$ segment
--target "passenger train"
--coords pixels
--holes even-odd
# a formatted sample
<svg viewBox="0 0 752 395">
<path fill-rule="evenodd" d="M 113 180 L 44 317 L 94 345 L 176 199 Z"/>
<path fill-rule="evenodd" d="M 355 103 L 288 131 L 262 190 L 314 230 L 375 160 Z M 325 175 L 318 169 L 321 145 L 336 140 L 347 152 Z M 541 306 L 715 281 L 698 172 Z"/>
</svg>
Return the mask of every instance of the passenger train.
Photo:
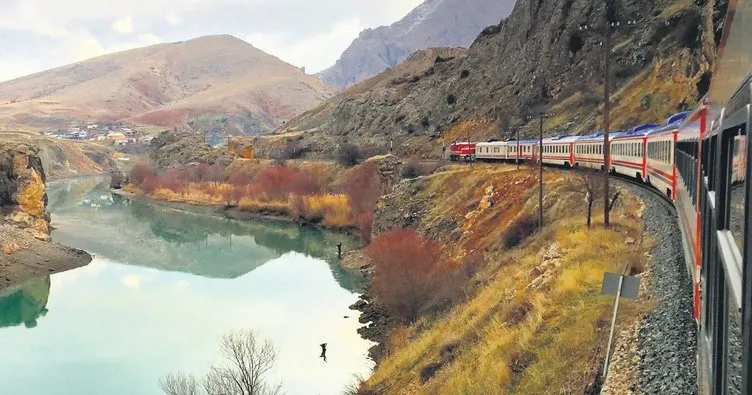
<svg viewBox="0 0 752 395">
<path fill-rule="evenodd" d="M 660 124 L 650 123 L 613 133 L 609 135 L 610 157 L 605 162 L 603 133 L 598 132 L 577 136 L 564 135 L 545 139 L 455 143 L 450 146 L 450 159 L 455 160 L 495 162 L 528 162 L 568 168 L 589 168 L 630 177 L 658 190 L 672 201 L 677 211 L 689 273 L 693 284 L 694 317 L 698 325 L 699 362 L 709 374 L 705 378 L 710 394 L 752 393 L 752 365 L 752 311 L 752 225 L 752 203 L 752 187 L 746 182 L 752 172 L 748 167 L 752 147 L 748 147 L 746 135 L 752 115 L 752 103 L 743 88 L 752 93 L 752 75 L 738 95 L 743 104 L 734 104 L 714 113 L 706 98 L 696 111 L 675 114 Z M 725 115 L 730 106 L 736 110 L 732 116 Z M 742 353 L 743 344 L 749 349 Z"/>
<path fill-rule="evenodd" d="M 691 128 L 681 128 L 691 113 L 681 112 L 670 117 L 662 124 L 650 123 L 636 126 L 628 130 L 612 132 L 609 136 L 611 155 L 608 165 L 612 173 L 631 177 L 654 187 L 671 199 L 676 199 L 677 185 L 677 171 L 674 151 L 679 143 L 696 142 L 699 137 L 699 131 Z M 542 161 L 545 165 L 562 166 L 568 168 L 587 168 L 604 170 L 604 137 L 602 132 L 597 132 L 581 136 L 565 135 L 542 139 Z M 539 162 L 539 152 L 541 148 L 541 141 L 537 139 L 517 140 L 512 139 L 505 141 L 475 142 L 459 142 L 451 144 L 449 158 L 453 161 L 514 162 L 518 160 Z M 740 133 L 734 140 L 732 177 L 734 182 L 740 182 L 744 180 L 746 169 L 746 137 Z"/>
</svg>

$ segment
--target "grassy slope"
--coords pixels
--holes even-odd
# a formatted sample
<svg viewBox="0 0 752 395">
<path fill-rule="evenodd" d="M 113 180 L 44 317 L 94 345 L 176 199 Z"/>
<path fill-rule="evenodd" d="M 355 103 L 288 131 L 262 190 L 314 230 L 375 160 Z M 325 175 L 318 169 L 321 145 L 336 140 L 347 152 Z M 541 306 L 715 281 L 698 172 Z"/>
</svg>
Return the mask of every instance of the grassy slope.
<svg viewBox="0 0 752 395">
<path fill-rule="evenodd" d="M 507 250 L 500 241 L 509 224 L 524 212 L 534 212 L 537 205 L 536 181 L 529 168 L 517 171 L 512 168 L 476 166 L 472 171 L 466 167 L 428 177 L 419 197 L 435 196 L 435 203 L 418 229 L 425 231 L 440 217 L 455 216 L 462 218 L 463 237 L 450 251 L 451 256 L 482 252 L 486 267 L 479 273 L 466 301 L 456 306 L 447 314 L 425 318 L 413 326 L 395 330 L 389 342 L 389 353 L 365 385 L 384 393 L 471 394 L 507 393 L 560 393 L 581 392 L 592 380 L 603 355 L 612 298 L 599 296 L 603 271 L 617 271 L 630 260 L 637 268 L 643 265 L 645 246 L 627 246 L 624 238 L 639 239 L 640 219 L 635 214 L 642 204 L 627 196 L 615 209 L 615 225 L 610 231 L 597 226 L 590 231 L 585 228 L 583 194 L 571 192 L 571 173 L 549 172 L 546 176 L 546 198 L 544 202 L 548 218 L 557 218 L 539 234 L 530 238 L 518 248 Z M 455 345 L 454 358 L 426 383 L 421 383 L 420 372 L 428 364 L 442 360 L 442 353 Z M 560 253 L 560 269 L 551 263 L 548 270 L 539 267 L 544 260 L 544 255 L 554 244 Z M 481 200 L 490 184 L 496 187 L 493 207 L 484 209 Z M 639 313 L 638 308 L 626 303 L 620 317 L 622 321 L 633 320 Z M 529 286 L 542 273 L 549 278 L 542 286 Z"/>
</svg>

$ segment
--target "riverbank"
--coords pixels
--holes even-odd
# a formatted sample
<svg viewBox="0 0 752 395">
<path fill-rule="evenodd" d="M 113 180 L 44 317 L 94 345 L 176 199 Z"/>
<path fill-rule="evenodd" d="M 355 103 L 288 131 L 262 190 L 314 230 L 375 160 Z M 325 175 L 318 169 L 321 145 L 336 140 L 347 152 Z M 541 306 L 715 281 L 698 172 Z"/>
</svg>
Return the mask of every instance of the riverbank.
<svg viewBox="0 0 752 395">
<path fill-rule="evenodd" d="M 0 290 L 10 286 L 17 285 L 36 278 L 77 268 L 84 266 L 91 262 L 92 257 L 84 251 L 60 245 L 56 243 L 39 240 L 18 229 L 6 224 L 0 224 L 0 238 L 3 251 L 0 251 Z"/>
<path fill-rule="evenodd" d="M 135 193 L 120 189 L 110 189 L 111 192 L 131 200 L 138 200 L 155 205 L 188 212 L 219 216 L 228 219 L 244 221 L 261 221 L 278 222 L 294 224 L 301 226 L 342 233 L 351 236 L 355 236 L 355 228 L 351 227 L 345 228 L 329 228 L 320 223 L 314 223 L 300 218 L 296 219 L 289 216 L 270 214 L 266 214 L 243 211 L 233 207 L 222 205 L 197 204 L 157 199 L 142 193 Z"/>
</svg>

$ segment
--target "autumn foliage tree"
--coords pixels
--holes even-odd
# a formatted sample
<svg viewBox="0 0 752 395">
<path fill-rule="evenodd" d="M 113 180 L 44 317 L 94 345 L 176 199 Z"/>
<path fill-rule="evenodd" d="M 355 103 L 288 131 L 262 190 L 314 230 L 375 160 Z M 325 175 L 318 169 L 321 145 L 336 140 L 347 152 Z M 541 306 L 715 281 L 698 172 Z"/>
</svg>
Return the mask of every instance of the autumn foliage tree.
<svg viewBox="0 0 752 395">
<path fill-rule="evenodd" d="M 423 311 L 440 304 L 447 298 L 451 297 L 461 285 L 461 281 L 457 281 L 458 269 L 441 262 L 441 247 L 436 242 L 422 238 L 412 230 L 399 230 L 385 233 L 376 238 L 367 249 L 366 253 L 374 261 L 373 289 L 377 298 L 393 317 L 407 323 L 414 322 Z"/>
<path fill-rule="evenodd" d="M 268 195 L 278 197 L 288 194 L 305 195 L 311 195 L 319 192 L 320 187 L 316 179 L 310 173 L 283 166 L 278 167 L 270 167 L 262 169 L 255 178 L 256 183 L 258 183 L 261 190 L 265 191 Z"/>
<path fill-rule="evenodd" d="M 378 167 L 375 162 L 368 162 L 352 170 L 346 179 L 345 188 L 345 193 L 348 195 L 352 214 L 357 219 L 359 231 L 364 242 L 370 242 L 372 224 L 373 220 L 373 212 L 378 201 L 383 192 L 380 179 Z"/>
<path fill-rule="evenodd" d="M 154 174 L 148 166 L 144 164 L 135 164 L 129 174 L 129 181 L 134 184 L 138 185 L 142 184 L 145 179 L 150 176 L 154 176 Z"/>
</svg>

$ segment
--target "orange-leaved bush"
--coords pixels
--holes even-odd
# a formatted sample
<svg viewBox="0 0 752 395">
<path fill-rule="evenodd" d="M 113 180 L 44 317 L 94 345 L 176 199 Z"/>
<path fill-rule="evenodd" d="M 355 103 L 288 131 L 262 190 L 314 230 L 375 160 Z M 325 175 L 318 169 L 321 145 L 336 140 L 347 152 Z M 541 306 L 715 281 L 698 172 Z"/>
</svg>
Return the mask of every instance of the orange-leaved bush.
<svg viewBox="0 0 752 395">
<path fill-rule="evenodd" d="M 320 189 L 317 181 L 310 173 L 284 166 L 272 167 L 263 168 L 257 175 L 255 180 L 259 185 L 262 190 L 270 196 L 279 197 L 289 194 L 304 195 L 311 195 L 317 193 Z"/>
<path fill-rule="evenodd" d="M 366 163 L 352 170 L 348 175 L 344 186 L 345 192 L 349 197 L 352 215 L 357 219 L 358 225 L 362 240 L 366 243 L 370 241 L 370 235 L 372 226 L 374 209 L 383 191 L 382 190 L 378 167 L 375 162 L 366 162 Z"/>
<path fill-rule="evenodd" d="M 408 323 L 415 321 L 421 313 L 443 303 L 454 294 L 462 282 L 458 280 L 458 269 L 441 261 L 441 249 L 438 243 L 422 238 L 412 230 L 396 230 L 379 235 L 365 251 L 374 263 L 373 289 L 378 301 L 385 307 L 392 317 Z"/>
</svg>

